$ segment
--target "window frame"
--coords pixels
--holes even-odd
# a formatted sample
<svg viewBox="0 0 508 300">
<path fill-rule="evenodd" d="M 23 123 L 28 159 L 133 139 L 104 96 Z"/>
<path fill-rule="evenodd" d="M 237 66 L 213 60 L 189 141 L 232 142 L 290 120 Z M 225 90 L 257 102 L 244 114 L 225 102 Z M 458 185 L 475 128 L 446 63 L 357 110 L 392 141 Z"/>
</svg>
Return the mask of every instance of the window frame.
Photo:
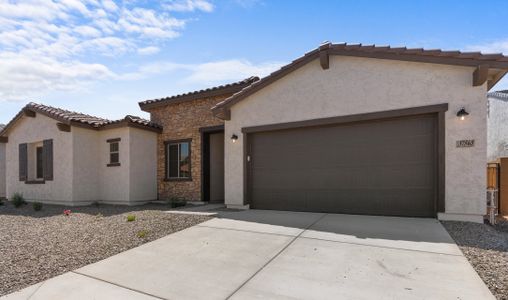
<svg viewBox="0 0 508 300">
<path fill-rule="evenodd" d="M 108 154 L 108 158 L 109 162 L 107 165 L 107 167 L 114 167 L 121 166 L 120 161 L 120 146 L 121 138 L 116 138 L 112 139 L 105 140 L 108 144 L 109 149 Z M 118 161 L 116 162 L 112 162 L 111 159 L 111 155 L 113 154 L 117 154 L 118 156 Z M 119 146 L 118 147 L 117 151 L 112 151 L 111 148 L 112 144 L 116 144 Z"/>
<path fill-rule="evenodd" d="M 165 158 L 164 163 L 165 163 L 164 172 L 165 172 L 164 177 L 164 181 L 192 181 L 192 137 L 187 139 L 170 140 L 164 141 L 164 154 Z M 170 171 L 169 164 L 169 145 L 179 145 L 184 143 L 188 143 L 188 147 L 189 151 L 188 155 L 189 157 L 189 177 L 169 177 L 169 169 Z M 179 164 L 180 164 L 180 151 L 178 155 L 178 160 Z M 178 169 L 180 172 L 180 165 L 179 165 Z"/>
</svg>

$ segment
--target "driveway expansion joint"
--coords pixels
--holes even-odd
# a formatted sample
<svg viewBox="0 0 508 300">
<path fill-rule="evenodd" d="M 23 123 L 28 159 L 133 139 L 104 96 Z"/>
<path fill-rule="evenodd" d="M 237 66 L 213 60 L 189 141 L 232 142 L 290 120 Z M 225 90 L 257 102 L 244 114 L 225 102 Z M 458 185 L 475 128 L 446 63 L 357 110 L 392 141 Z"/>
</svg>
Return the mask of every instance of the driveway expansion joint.
<svg viewBox="0 0 508 300">
<path fill-rule="evenodd" d="M 109 281 L 99 278 L 86 274 L 78 272 L 79 271 L 73 270 L 75 271 L 70 271 L 70 272 L 96 280 L 110 284 L 121 288 L 129 290 L 136 293 L 142 294 L 147 296 L 152 297 L 156 299 L 165 300 L 170 300 L 166 298 L 165 298 L 141 291 L 125 286 Z"/>
<path fill-rule="evenodd" d="M 207 228 L 223 230 L 234 231 L 244 232 L 262 234 L 273 235 L 278 236 L 291 237 L 295 237 L 295 235 L 278 233 L 268 232 L 259 231 L 251 230 L 239 229 L 233 228 L 229 228 L 210 226 L 206 226 L 198 224 L 199 225 L 194 225 L 197 227 Z M 303 233 L 306 229 L 302 229 L 302 232 L 297 235 L 299 235 Z"/>
<path fill-rule="evenodd" d="M 456 254 L 437 252 L 429 251 L 399 247 L 392 247 L 377 245 L 368 244 L 351 242 L 332 240 L 320 238 L 312 237 L 308 237 L 302 236 L 298 238 L 305 239 L 316 240 L 328 242 L 339 243 L 353 245 L 361 246 L 378 248 L 394 250 L 401 250 L 415 252 L 444 255 L 451 256 L 461 257 L 464 255 L 460 254 Z"/>
<path fill-rule="evenodd" d="M 279 256 L 292 244 L 307 230 L 321 220 L 328 214 L 325 213 L 300 232 L 300 233 L 292 238 L 287 245 L 286 245 L 270 259 L 259 269 L 252 275 L 246 280 L 225 299 L 229 299 L 241 289 L 251 280 L 258 274 L 267 266 L 274 260 Z"/>
</svg>

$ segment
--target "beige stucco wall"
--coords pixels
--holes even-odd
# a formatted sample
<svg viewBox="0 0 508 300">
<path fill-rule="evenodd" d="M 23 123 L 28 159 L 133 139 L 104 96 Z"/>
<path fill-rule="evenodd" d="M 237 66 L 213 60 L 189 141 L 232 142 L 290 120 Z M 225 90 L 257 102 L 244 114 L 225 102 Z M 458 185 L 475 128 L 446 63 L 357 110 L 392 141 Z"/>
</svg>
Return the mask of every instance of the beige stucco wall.
<svg viewBox="0 0 508 300">
<path fill-rule="evenodd" d="M 132 204 L 140 202 L 144 202 L 153 200 L 157 200 L 157 133 L 133 128 L 129 128 L 130 138 L 130 169 L 130 201 Z"/>
<path fill-rule="evenodd" d="M 98 136 L 99 140 L 99 158 L 97 159 L 98 165 L 97 167 L 100 171 L 100 181 L 99 185 L 100 195 L 100 200 L 107 203 L 121 203 L 128 204 L 129 200 L 129 188 L 130 176 L 129 172 L 130 164 L 130 152 L 129 145 L 130 141 L 129 128 L 123 127 L 124 128 L 119 128 L 101 131 Z M 120 138 L 119 147 L 119 152 L 120 166 L 108 167 L 110 151 L 110 145 L 106 140 Z"/>
<path fill-rule="evenodd" d="M 6 144 L 7 196 L 11 196 L 16 192 L 22 193 L 28 201 L 38 201 L 49 203 L 71 205 L 84 205 L 96 202 L 133 205 L 157 199 L 156 173 L 157 169 L 157 161 L 156 157 L 157 137 L 156 133 L 128 127 L 124 127 L 98 131 L 79 127 L 72 127 L 71 132 L 60 132 L 56 126 L 57 121 L 37 113 L 35 118 L 22 117 L 8 134 L 10 141 Z M 19 144 L 40 142 L 45 139 L 53 139 L 54 163 L 54 181 L 47 181 L 43 184 L 29 184 L 19 181 Z M 120 138 L 120 166 L 108 167 L 110 150 L 107 139 Z M 29 154 L 29 165 L 33 159 Z"/>
<path fill-rule="evenodd" d="M 72 195 L 73 172 L 73 150 L 72 133 L 60 132 L 56 126 L 56 121 L 41 114 L 36 114 L 35 118 L 24 117 L 12 128 L 8 134 L 9 141 L 6 145 L 6 189 L 7 197 L 11 197 L 15 192 L 22 193 L 26 200 L 31 201 L 42 201 L 47 203 L 64 204 L 72 204 L 73 194 Z M 54 180 L 48 181 L 44 184 L 25 184 L 25 182 L 19 181 L 19 144 L 40 142 L 46 139 L 53 139 L 54 169 Z"/>
<path fill-rule="evenodd" d="M 486 117 L 486 86 L 472 87 L 472 76 L 473 68 L 365 58 L 330 56 L 330 69 L 324 71 L 320 66 L 318 59 L 312 62 L 259 91 L 232 107 L 230 121 L 225 122 L 225 137 L 236 134 L 240 137 L 237 143 L 227 142 L 225 148 L 226 204 L 231 207 L 241 207 L 243 199 L 243 138 L 240 128 L 251 126 L 382 111 L 445 103 L 449 103 L 449 111 L 445 114 L 446 130 L 446 179 L 446 214 L 439 217 L 481 221 L 481 217 L 485 212 Z M 455 148 L 455 142 L 462 139 L 475 139 L 475 148 Z M 454 115 L 463 105 L 472 114 L 462 122 Z"/>
<path fill-rule="evenodd" d="M 73 143 L 73 149 L 74 153 L 73 158 L 73 202 L 77 204 L 87 204 L 91 202 L 98 201 L 100 198 L 100 190 L 98 187 L 101 180 L 100 176 L 101 174 L 97 159 L 99 157 L 98 136 L 98 131 L 76 127 L 71 128 Z"/>
<path fill-rule="evenodd" d="M 75 144 L 74 195 L 75 201 L 99 202 L 113 204 L 126 204 L 131 205 L 143 203 L 157 199 L 157 182 L 156 178 L 157 166 L 156 152 L 157 142 L 157 134 L 153 132 L 127 127 L 97 131 L 73 127 Z M 120 138 L 119 149 L 120 166 L 108 166 L 110 153 L 108 140 Z"/>
<path fill-rule="evenodd" d="M 5 162 L 6 156 L 5 154 L 6 150 L 6 144 L 4 143 L 0 143 L 0 198 L 2 197 L 6 197 L 6 160 Z"/>
</svg>

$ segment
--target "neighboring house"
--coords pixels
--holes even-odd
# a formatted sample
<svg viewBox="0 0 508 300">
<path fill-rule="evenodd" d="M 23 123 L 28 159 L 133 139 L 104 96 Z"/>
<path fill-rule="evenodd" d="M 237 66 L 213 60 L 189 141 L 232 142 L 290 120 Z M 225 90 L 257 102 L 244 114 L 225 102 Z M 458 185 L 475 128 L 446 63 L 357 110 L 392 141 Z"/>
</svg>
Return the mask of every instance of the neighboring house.
<svg viewBox="0 0 508 300">
<path fill-rule="evenodd" d="M 224 121 L 213 116 L 211 109 L 213 106 L 260 79 L 256 77 L 252 77 L 239 82 L 165 98 L 144 101 L 139 103 L 141 110 L 151 113 L 151 121 L 161 125 L 164 129 L 158 138 L 158 187 L 160 200 L 176 197 L 194 201 L 224 202 Z"/>
<path fill-rule="evenodd" d="M 228 207 L 342 213 L 434 217 L 441 219 L 462 220 L 482 222 L 486 209 L 487 113 L 487 91 L 507 73 L 508 58 L 500 54 L 462 53 L 458 51 L 449 51 L 397 48 L 327 43 L 228 98 L 213 108 L 214 114 L 225 121 L 225 202 Z M 459 112 L 470 113 L 462 121 Z"/>
<path fill-rule="evenodd" d="M 6 160 L 5 152 L 6 150 L 5 143 L 2 143 L 1 137 L 0 140 L 0 199 L 6 197 L 6 178 L 5 163 L 6 165 L 5 158 Z M 0 124 L 0 132 L 2 131 L 5 126 L 6 125 Z"/>
<path fill-rule="evenodd" d="M 489 162 L 495 161 L 502 157 L 508 157 L 508 90 L 503 90 L 494 92 L 488 93 L 488 134 L 487 157 Z"/>
<path fill-rule="evenodd" d="M 133 116 L 127 116 L 121 120 L 113 121 L 34 103 L 29 103 L 6 126 L 0 133 L 0 140 L 6 149 L 6 193 L 8 197 L 15 193 L 21 193 L 29 201 L 38 201 L 49 203 L 71 205 L 82 205 L 96 202 L 126 204 L 139 204 L 157 199 L 156 180 L 156 156 L 157 134 L 161 132 L 161 127 L 149 121 Z"/>
</svg>

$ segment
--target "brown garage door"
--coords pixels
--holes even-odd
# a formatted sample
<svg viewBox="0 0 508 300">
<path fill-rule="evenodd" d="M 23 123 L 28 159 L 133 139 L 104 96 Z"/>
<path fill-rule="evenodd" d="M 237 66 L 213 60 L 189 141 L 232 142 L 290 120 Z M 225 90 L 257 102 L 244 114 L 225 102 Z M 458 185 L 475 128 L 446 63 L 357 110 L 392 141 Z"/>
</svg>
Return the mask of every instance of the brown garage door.
<svg viewBox="0 0 508 300">
<path fill-rule="evenodd" d="M 436 182 L 437 175 L 436 136 L 436 118 L 431 115 L 352 124 L 254 133 L 248 135 L 250 160 L 248 172 L 248 190 L 251 208 L 262 209 L 364 214 L 410 216 L 435 216 Z"/>
</svg>

